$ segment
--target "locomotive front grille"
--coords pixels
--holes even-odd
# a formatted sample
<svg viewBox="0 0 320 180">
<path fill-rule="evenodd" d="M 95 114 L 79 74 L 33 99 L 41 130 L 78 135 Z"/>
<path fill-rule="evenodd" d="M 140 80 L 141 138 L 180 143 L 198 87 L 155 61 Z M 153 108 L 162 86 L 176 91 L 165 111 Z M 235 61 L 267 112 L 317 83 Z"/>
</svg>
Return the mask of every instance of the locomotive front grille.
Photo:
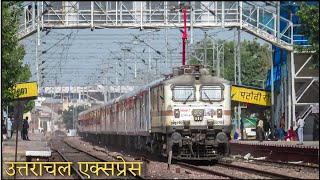
<svg viewBox="0 0 320 180">
<path fill-rule="evenodd" d="M 202 121 L 203 119 L 204 114 L 204 110 L 202 109 L 194 109 L 192 110 L 192 114 L 194 117 L 194 121 Z"/>
</svg>

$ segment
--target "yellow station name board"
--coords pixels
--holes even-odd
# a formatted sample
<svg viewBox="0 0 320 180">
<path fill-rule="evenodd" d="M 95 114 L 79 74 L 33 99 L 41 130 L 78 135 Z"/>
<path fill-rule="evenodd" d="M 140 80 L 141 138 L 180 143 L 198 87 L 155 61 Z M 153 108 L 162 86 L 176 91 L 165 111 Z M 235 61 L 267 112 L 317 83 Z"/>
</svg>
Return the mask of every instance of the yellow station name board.
<svg viewBox="0 0 320 180">
<path fill-rule="evenodd" d="M 16 84 L 16 86 L 15 90 L 21 93 L 18 98 L 18 99 L 25 98 L 38 97 L 38 92 L 37 83 L 35 82 L 26 82 L 28 83 L 24 83 Z"/>
<path fill-rule="evenodd" d="M 266 106 L 271 106 L 271 93 L 267 91 L 259 90 L 248 88 L 242 87 L 232 86 L 231 95 L 233 101 L 237 101 L 242 102 L 254 104 Z"/>
</svg>

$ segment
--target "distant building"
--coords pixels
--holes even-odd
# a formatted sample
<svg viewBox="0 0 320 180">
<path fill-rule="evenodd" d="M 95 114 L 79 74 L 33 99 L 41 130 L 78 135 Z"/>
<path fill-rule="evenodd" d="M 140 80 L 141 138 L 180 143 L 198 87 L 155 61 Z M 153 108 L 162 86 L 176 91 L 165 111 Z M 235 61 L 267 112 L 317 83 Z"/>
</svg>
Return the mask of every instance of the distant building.
<svg viewBox="0 0 320 180">
<path fill-rule="evenodd" d="M 44 98 L 48 98 L 59 99 L 65 102 L 67 101 L 70 102 L 77 100 L 80 101 L 90 101 L 96 103 L 99 101 L 103 102 L 109 100 L 113 99 L 123 94 L 133 90 L 136 86 L 108 86 L 106 87 L 102 85 L 96 85 L 92 86 L 77 86 L 73 87 L 69 86 L 59 87 L 46 87 L 44 88 L 44 92 L 45 92 L 43 96 Z"/>
</svg>

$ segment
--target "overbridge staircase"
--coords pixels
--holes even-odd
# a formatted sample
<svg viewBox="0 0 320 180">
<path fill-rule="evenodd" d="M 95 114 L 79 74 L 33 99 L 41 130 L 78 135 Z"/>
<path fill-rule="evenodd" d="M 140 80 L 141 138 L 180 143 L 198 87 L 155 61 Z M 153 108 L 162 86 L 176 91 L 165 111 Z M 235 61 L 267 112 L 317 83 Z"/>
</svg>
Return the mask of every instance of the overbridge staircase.
<svg viewBox="0 0 320 180">
<path fill-rule="evenodd" d="M 300 117 L 304 120 L 311 112 L 312 106 L 310 105 L 311 106 L 307 106 L 302 109 L 303 110 L 299 112 L 297 117 Z"/>
</svg>

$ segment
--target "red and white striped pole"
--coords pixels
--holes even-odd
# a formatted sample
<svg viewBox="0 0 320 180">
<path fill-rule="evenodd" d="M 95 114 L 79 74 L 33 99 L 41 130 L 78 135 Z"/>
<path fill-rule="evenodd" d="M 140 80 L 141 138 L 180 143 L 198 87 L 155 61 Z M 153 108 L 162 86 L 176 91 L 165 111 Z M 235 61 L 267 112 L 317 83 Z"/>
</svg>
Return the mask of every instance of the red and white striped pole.
<svg viewBox="0 0 320 180">
<path fill-rule="evenodd" d="M 185 65 L 186 61 L 186 47 L 187 35 L 186 20 L 186 11 L 188 10 L 184 9 L 183 8 L 184 18 L 184 31 L 182 37 L 182 44 L 183 42 L 182 47 L 182 65 Z"/>
</svg>

